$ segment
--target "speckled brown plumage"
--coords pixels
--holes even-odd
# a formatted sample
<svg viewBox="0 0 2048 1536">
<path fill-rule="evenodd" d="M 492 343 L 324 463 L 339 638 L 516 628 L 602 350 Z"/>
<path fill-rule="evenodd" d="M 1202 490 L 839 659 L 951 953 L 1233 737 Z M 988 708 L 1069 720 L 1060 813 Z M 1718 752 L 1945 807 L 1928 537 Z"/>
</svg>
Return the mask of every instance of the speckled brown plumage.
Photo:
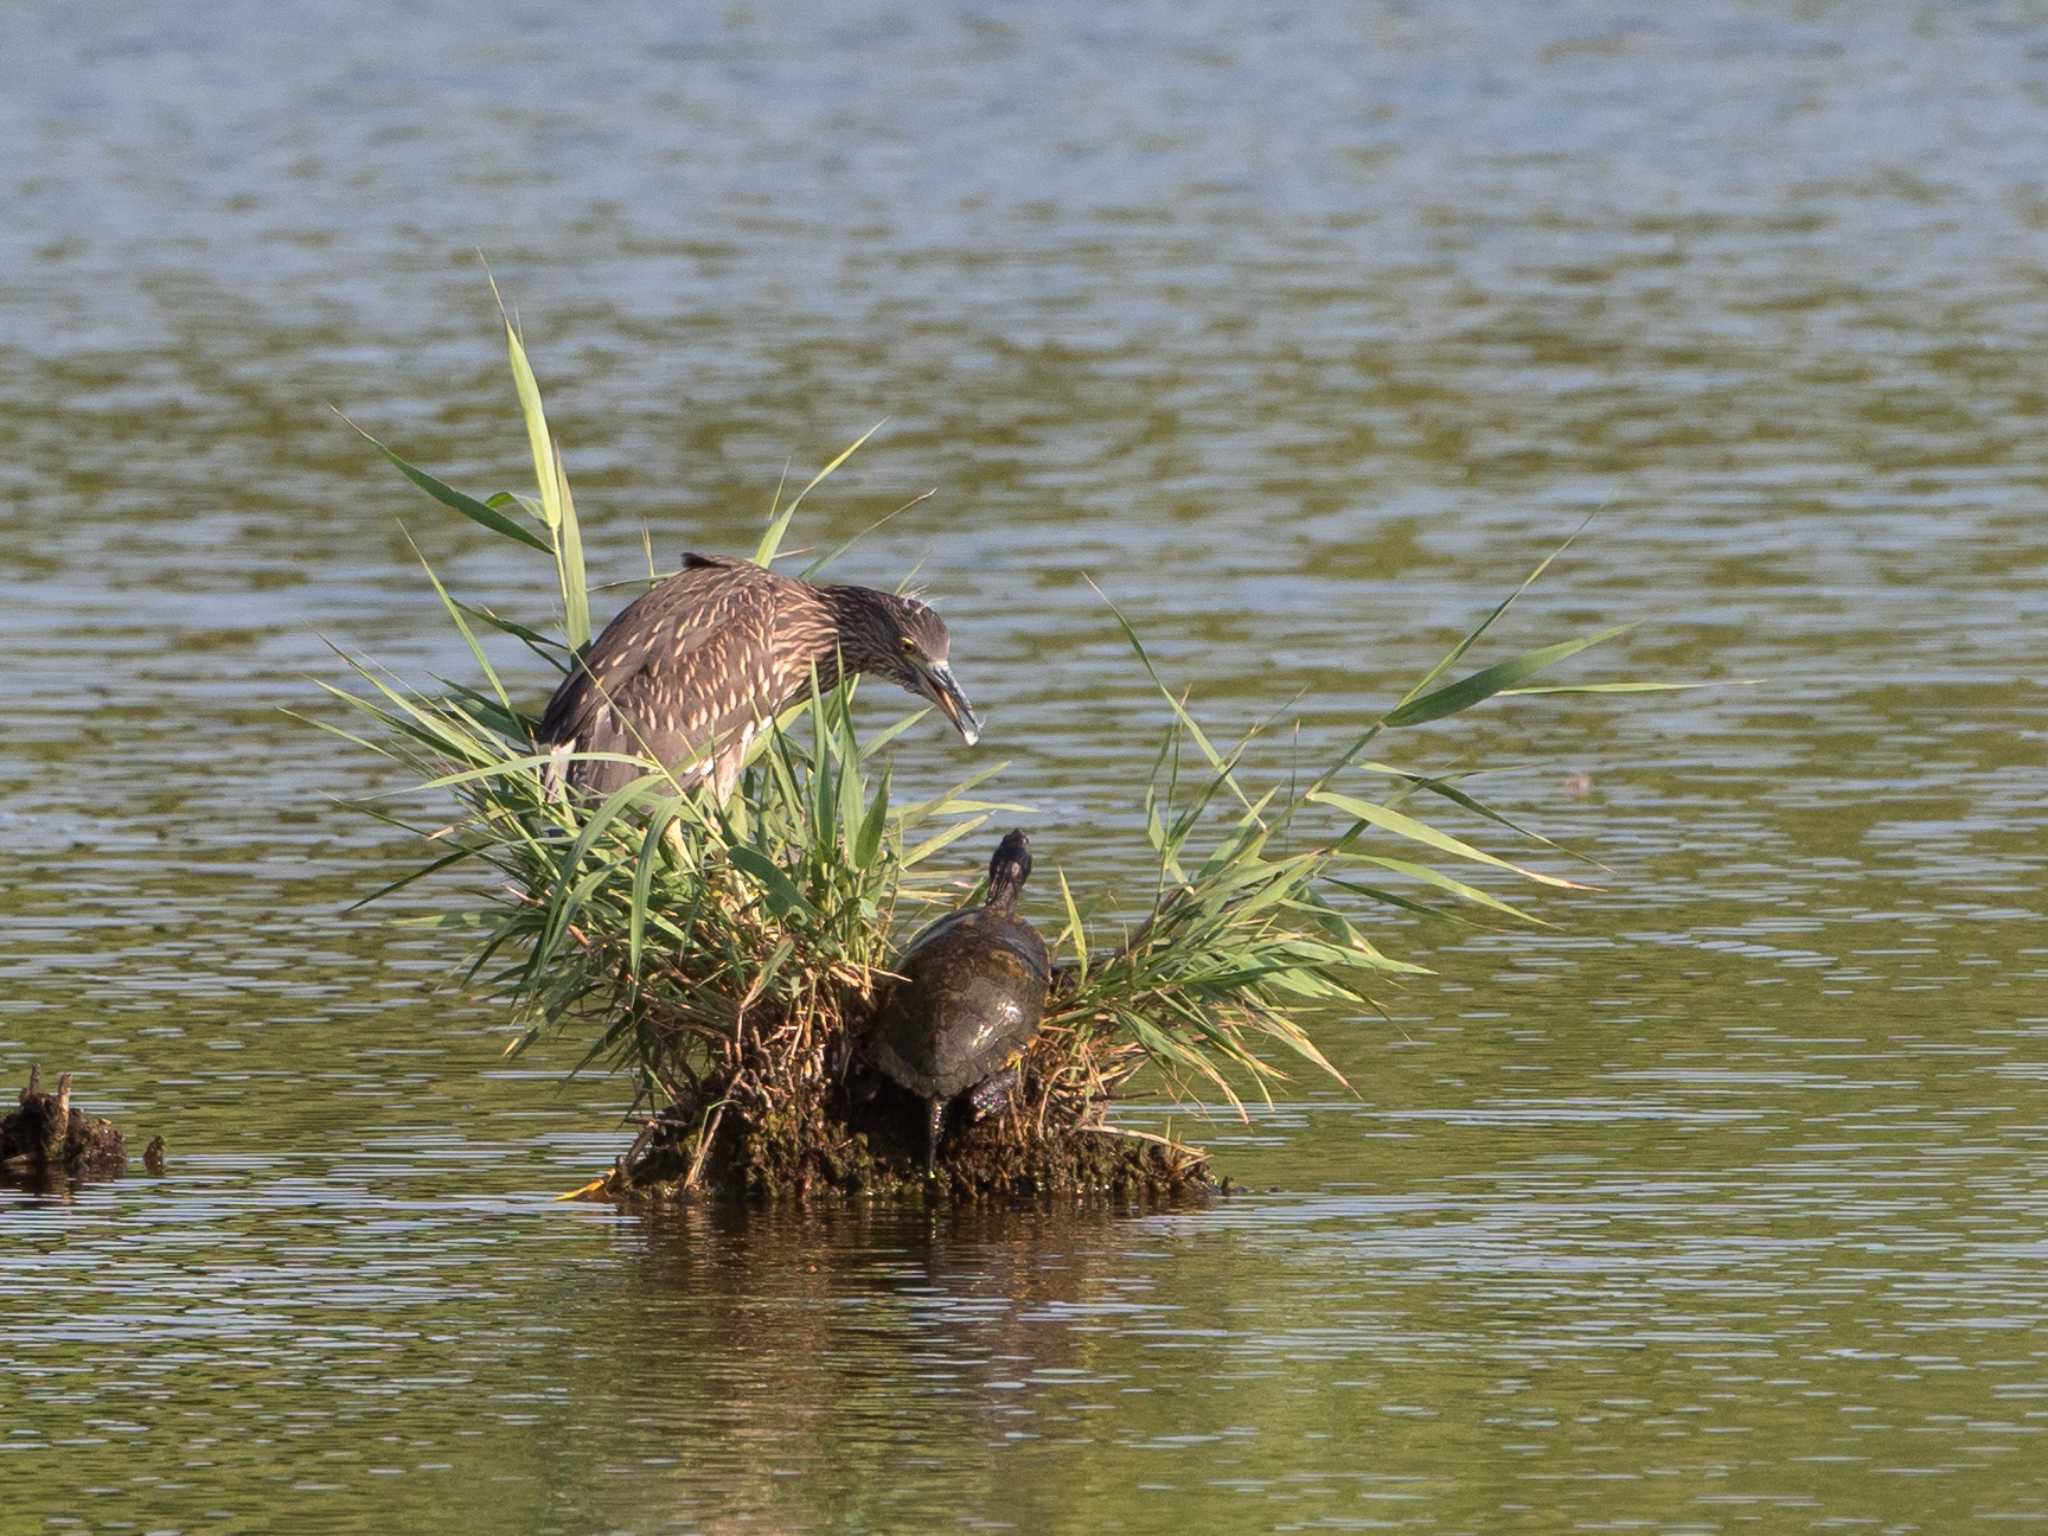
<svg viewBox="0 0 2048 1536">
<path fill-rule="evenodd" d="M 749 744 L 768 720 L 806 693 L 814 666 L 822 688 L 835 686 L 842 661 L 849 672 L 881 674 L 936 703 L 971 745 L 979 724 L 947 668 L 949 634 L 942 620 L 923 603 L 864 587 L 812 585 L 737 559 L 691 554 L 681 571 L 620 611 L 553 694 L 537 731 L 538 741 L 577 752 L 623 753 L 659 759 L 685 786 L 710 774 L 719 800 L 730 795 Z M 567 782 L 591 794 L 610 794 L 646 770 L 624 762 L 572 761 L 567 766 Z"/>
</svg>

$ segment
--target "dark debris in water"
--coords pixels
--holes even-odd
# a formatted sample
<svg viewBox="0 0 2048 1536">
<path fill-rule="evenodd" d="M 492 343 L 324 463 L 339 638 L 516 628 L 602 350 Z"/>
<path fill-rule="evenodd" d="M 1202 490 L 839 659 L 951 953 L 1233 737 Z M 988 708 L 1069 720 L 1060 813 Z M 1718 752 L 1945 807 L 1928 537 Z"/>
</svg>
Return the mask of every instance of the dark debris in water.
<svg viewBox="0 0 2048 1536">
<path fill-rule="evenodd" d="M 61 1074 L 54 1093 L 43 1092 L 39 1067 L 32 1066 L 27 1085 L 20 1093 L 17 1110 L 0 1120 L 0 1175 L 35 1182 L 57 1179 L 83 1180 L 115 1177 L 124 1170 L 128 1158 L 122 1133 L 110 1120 L 90 1118 L 71 1102 L 72 1074 Z M 162 1170 L 162 1139 L 158 1138 L 150 1144 L 152 1173 Z"/>
</svg>

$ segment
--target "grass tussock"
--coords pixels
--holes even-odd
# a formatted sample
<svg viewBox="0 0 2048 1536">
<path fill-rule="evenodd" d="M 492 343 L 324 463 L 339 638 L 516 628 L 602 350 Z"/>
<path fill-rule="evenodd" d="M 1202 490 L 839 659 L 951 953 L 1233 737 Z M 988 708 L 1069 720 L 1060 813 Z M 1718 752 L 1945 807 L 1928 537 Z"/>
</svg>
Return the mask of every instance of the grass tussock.
<svg viewBox="0 0 2048 1536">
<path fill-rule="evenodd" d="M 891 746 L 923 710 L 863 737 L 854 725 L 851 682 L 801 701 L 757 739 L 736 793 L 722 806 L 649 759 L 639 780 L 595 803 L 553 793 L 533 724 L 478 638 L 491 629 L 513 637 L 549 668 L 544 689 L 520 679 L 516 691 L 537 705 L 592 634 L 576 505 L 520 335 L 507 323 L 508 352 L 535 470 L 538 493 L 469 497 L 377 445 L 434 502 L 551 559 L 561 599 L 560 629 L 526 624 L 453 598 L 429 568 L 425 576 L 474 658 L 478 676 L 421 690 L 352 659 L 359 689 L 330 688 L 356 719 L 322 726 L 405 767 L 411 794 L 459 800 L 461 816 L 413 822 L 380 800 L 368 808 L 423 838 L 424 861 L 376 897 L 448 870 L 476 876 L 474 903 L 428 920 L 472 941 L 465 981 L 503 998 L 524 1028 L 512 1051 L 554 1027 L 588 1032 L 582 1066 L 616 1068 L 632 1080 L 638 1138 L 591 1194 L 650 1199 L 699 1190 L 771 1196 L 926 1189 L 919 1107 L 866 1067 L 861 1043 L 912 928 L 972 897 L 963 874 L 984 865 L 995 819 L 1026 814 L 988 788 L 1005 765 L 985 766 L 938 795 L 905 804 L 892 791 Z M 959 1196 L 1084 1193 L 1169 1194 L 1207 1183 L 1199 1151 L 1112 1124 L 1107 1112 L 1141 1068 L 1157 1068 L 1173 1092 L 1241 1109 L 1244 1095 L 1267 1097 L 1299 1067 L 1343 1081 L 1310 1036 L 1311 1021 L 1374 1011 L 1382 987 L 1421 968 L 1381 952 L 1364 925 L 1388 909 L 1521 922 L 1529 915 L 1451 870 L 1479 868 L 1558 888 L 1575 882 L 1511 862 L 1423 819 L 1431 805 L 1531 838 L 1471 795 L 1468 772 L 1433 776 L 1367 756 L 1377 740 L 1509 693 L 1634 690 L 1663 684 L 1618 683 L 1528 688 L 1533 675 L 1618 631 L 1546 646 L 1444 681 L 1526 587 L 1526 581 L 1310 781 L 1261 786 L 1243 770 L 1250 738 L 1226 749 L 1211 741 L 1113 604 L 1108 612 L 1157 686 L 1170 718 L 1141 797 L 1155 880 L 1138 901 L 1105 892 L 1092 909 L 1141 915 L 1122 924 L 1087 922 L 1049 846 L 1029 902 L 1039 912 L 1054 886 L 1060 919 L 1044 924 L 1059 964 L 1043 1030 L 1024 1058 L 1022 1091 L 1003 1113 L 949 1135 L 939 1178 Z M 786 503 L 779 493 L 754 558 L 772 562 L 804 497 L 860 445 L 858 441 Z"/>
</svg>

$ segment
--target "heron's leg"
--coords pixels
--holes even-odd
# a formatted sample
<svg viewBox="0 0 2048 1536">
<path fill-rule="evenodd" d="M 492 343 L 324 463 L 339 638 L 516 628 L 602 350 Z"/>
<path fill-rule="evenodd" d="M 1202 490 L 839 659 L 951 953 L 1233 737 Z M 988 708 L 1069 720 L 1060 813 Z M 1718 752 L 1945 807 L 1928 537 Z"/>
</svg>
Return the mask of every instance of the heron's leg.
<svg viewBox="0 0 2048 1536">
<path fill-rule="evenodd" d="M 935 1175 L 937 1151 L 942 1137 L 947 1106 L 947 1100 L 940 1098 L 933 1098 L 928 1101 L 927 1176 Z"/>
<path fill-rule="evenodd" d="M 549 749 L 549 760 L 543 774 L 545 798 L 551 802 L 564 797 L 568 766 L 567 757 L 575 748 L 574 741 L 554 743 Z"/>
<path fill-rule="evenodd" d="M 740 779 L 750 732 L 720 748 L 714 758 L 710 769 L 715 804 L 722 806 L 729 800 Z"/>
<path fill-rule="evenodd" d="M 969 1091 L 968 1098 L 972 1120 L 978 1122 L 1002 1111 L 1009 1103 L 1021 1084 L 1021 1071 L 1014 1065 L 986 1077 Z"/>
</svg>

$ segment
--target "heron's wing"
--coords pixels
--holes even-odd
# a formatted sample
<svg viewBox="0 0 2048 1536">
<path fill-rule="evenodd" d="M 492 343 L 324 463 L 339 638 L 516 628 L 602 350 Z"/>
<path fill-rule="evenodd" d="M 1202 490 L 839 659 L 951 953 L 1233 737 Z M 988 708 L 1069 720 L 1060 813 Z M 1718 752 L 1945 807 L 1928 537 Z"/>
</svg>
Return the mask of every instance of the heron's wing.
<svg viewBox="0 0 2048 1536">
<path fill-rule="evenodd" d="M 684 570 L 623 609 L 591 646 L 576 671 L 564 679 L 543 716 L 538 737 L 576 750 L 650 755 L 673 767 L 707 760 L 719 744 L 735 739 L 782 702 L 774 693 L 773 642 L 790 583 L 749 562 L 689 561 Z M 627 764 L 583 763 L 572 766 L 571 781 L 593 791 L 608 792 L 636 776 Z"/>
</svg>

